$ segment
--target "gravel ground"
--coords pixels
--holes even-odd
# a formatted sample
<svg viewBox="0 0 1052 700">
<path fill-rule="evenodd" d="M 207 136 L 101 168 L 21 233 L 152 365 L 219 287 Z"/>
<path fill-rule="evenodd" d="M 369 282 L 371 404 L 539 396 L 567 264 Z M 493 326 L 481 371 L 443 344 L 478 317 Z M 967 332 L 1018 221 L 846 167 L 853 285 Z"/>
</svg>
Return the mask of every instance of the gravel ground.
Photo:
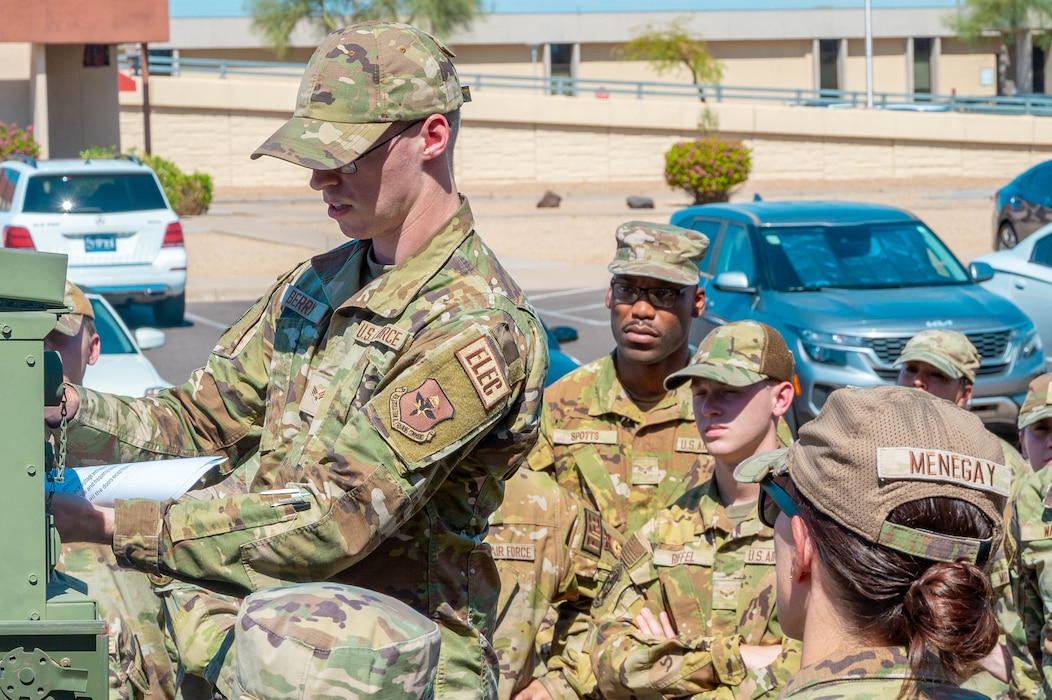
<svg viewBox="0 0 1052 700">
<path fill-rule="evenodd" d="M 471 201 L 479 232 L 498 255 L 570 263 L 606 265 L 613 253 L 613 232 L 620 223 L 634 219 L 666 221 L 672 212 L 691 203 L 687 196 L 671 191 L 661 183 L 615 183 L 607 184 L 557 185 L 550 188 L 563 198 L 558 209 L 538 209 L 535 205 L 544 193 L 544 186 L 491 186 L 472 183 L 461 188 Z M 848 200 L 887 204 L 907 209 L 925 221 L 966 265 L 973 258 L 992 249 L 992 194 L 1003 182 L 984 178 L 921 178 L 905 180 L 829 181 L 814 184 L 784 181 L 749 181 L 732 196 L 732 201 L 750 201 L 757 193 L 765 199 L 815 199 Z M 288 269 L 293 263 L 320 251 L 306 246 L 278 243 L 209 230 L 210 215 L 192 219 L 201 232 L 187 237 L 190 279 L 248 276 L 271 278 Z M 246 218 L 245 230 L 250 232 L 253 202 L 287 196 L 302 203 L 316 201 L 318 205 L 304 208 L 318 218 L 304 223 L 336 231 L 335 223 L 327 222 L 323 203 L 305 185 L 302 191 L 218 191 L 212 207 Z M 653 198 L 655 209 L 631 210 L 625 203 L 626 196 L 635 194 Z"/>
</svg>

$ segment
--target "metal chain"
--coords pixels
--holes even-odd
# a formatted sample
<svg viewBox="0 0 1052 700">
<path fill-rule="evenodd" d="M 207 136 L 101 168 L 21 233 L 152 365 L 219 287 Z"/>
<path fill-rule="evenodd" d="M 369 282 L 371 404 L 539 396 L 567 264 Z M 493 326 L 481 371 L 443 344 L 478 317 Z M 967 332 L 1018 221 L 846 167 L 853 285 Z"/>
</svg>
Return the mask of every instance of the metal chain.
<svg viewBox="0 0 1052 700">
<path fill-rule="evenodd" d="M 67 430 L 68 424 L 67 415 L 67 404 L 66 393 L 67 387 L 64 383 L 63 388 L 62 397 L 60 401 L 60 419 L 57 460 L 53 474 L 48 469 L 48 479 L 54 483 L 62 483 L 64 479 L 64 473 L 66 462 Z M 49 512 L 51 507 L 54 494 L 57 489 L 52 488 L 48 490 L 46 502 L 46 508 Z"/>
</svg>

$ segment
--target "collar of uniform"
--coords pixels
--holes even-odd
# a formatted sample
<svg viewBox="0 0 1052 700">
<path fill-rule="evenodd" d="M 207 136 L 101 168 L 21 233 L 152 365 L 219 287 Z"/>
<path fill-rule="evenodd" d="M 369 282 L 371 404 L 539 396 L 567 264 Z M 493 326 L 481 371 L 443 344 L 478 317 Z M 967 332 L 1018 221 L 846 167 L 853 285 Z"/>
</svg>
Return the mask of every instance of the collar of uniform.
<svg viewBox="0 0 1052 700">
<path fill-rule="evenodd" d="M 874 647 L 860 649 L 855 651 L 834 653 L 817 662 L 800 669 L 789 681 L 779 697 L 790 698 L 797 694 L 806 697 L 817 697 L 811 693 L 820 693 L 822 686 L 835 686 L 839 684 L 872 679 L 892 679 L 901 680 L 911 676 L 908 657 L 902 647 Z M 952 685 L 938 667 L 938 661 L 926 653 L 921 676 L 918 680 L 921 684 L 930 683 Z M 845 695 L 833 694 L 837 697 L 852 697 L 849 693 Z"/>
<path fill-rule="evenodd" d="M 474 225 L 472 212 L 466 198 L 460 195 L 460 206 L 453 216 L 428 239 L 422 248 L 405 261 L 371 282 L 358 292 L 348 296 L 345 291 L 348 279 L 359 280 L 371 242 L 360 240 L 312 258 L 311 264 L 321 282 L 326 296 L 330 303 L 338 308 L 365 308 L 380 317 L 397 319 L 419 294 L 421 288 L 442 269 L 454 252 L 473 230 Z"/>
<path fill-rule="evenodd" d="M 629 419 L 638 424 L 657 424 L 672 420 L 693 420 L 692 401 L 688 383 L 673 391 L 668 391 L 659 403 L 646 412 L 642 411 L 628 396 L 617 376 L 613 352 L 599 359 L 600 368 L 591 386 L 592 396 L 588 411 L 590 416 L 597 417 L 606 414 L 615 414 Z"/>
</svg>

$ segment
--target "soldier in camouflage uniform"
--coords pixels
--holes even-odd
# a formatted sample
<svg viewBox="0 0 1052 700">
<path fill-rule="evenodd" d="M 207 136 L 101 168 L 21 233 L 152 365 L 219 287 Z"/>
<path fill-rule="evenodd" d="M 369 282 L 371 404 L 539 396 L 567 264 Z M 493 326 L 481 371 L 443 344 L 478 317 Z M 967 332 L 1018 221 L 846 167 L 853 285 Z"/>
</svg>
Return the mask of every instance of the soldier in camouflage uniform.
<svg viewBox="0 0 1052 700">
<path fill-rule="evenodd" d="M 575 370 L 546 389 L 539 442 L 529 458 L 530 468 L 552 474 L 560 485 L 600 513 L 605 521 L 624 534 L 633 532 L 661 508 L 675 501 L 685 491 L 687 474 L 699 463 L 698 480 L 706 479 L 711 466 L 695 428 L 688 388 L 667 391 L 662 384 L 666 376 L 686 365 L 690 356 L 688 337 L 691 321 L 704 310 L 705 294 L 699 287 L 699 263 L 708 248 L 708 239 L 700 233 L 674 226 L 633 221 L 621 225 L 616 232 L 616 255 L 607 268 L 614 275 L 606 295 L 616 347 L 611 354 Z"/>
<path fill-rule="evenodd" d="M 504 501 L 491 517 L 486 542 L 490 544 L 502 581 L 494 643 L 499 661 L 501 677 L 498 697 L 514 698 L 536 677 L 533 688 L 520 698 L 542 689 L 551 697 L 574 697 L 581 691 L 574 672 L 587 636 L 589 611 L 594 597 L 617 562 L 622 542 L 621 534 L 602 521 L 598 513 L 581 503 L 545 473 L 522 469 L 507 482 Z M 556 653 L 546 667 L 537 647 L 538 630 L 552 605 L 557 611 Z"/>
<path fill-rule="evenodd" d="M 68 386 L 69 449 L 85 457 L 127 462 L 163 456 L 224 455 L 234 470 L 220 483 L 173 501 L 118 500 L 112 510 L 56 496 L 56 520 L 63 535 L 111 543 L 120 563 L 187 582 L 165 602 L 184 671 L 206 677 L 223 695 L 231 695 L 237 649 L 232 632 L 240 596 L 275 586 L 333 580 L 385 592 L 439 623 L 442 641 L 435 692 L 437 697 L 494 697 L 497 665 L 490 643 L 499 583 L 490 549 L 482 540 L 489 516 L 502 500 L 504 484 L 535 441 L 547 359 L 544 331 L 522 292 L 475 233 L 470 209 L 453 182 L 452 157 L 463 94 L 447 48 L 432 37 L 404 24 L 367 22 L 330 33 L 307 66 L 293 117 L 256 151 L 312 169 L 311 182 L 349 242 L 284 274 L 221 338 L 206 364 L 185 384 L 136 401 Z M 58 409 L 48 415 L 49 425 L 58 424 Z"/>
<path fill-rule="evenodd" d="M 111 698 L 140 698 L 149 693 L 156 697 L 174 697 L 172 666 L 165 644 L 161 601 L 147 575 L 142 572 L 119 568 L 110 546 L 90 543 L 64 543 L 58 569 L 79 581 L 70 583 L 71 587 L 81 589 L 98 603 L 100 612 L 108 624 Z M 88 365 L 96 363 L 101 351 L 101 339 L 96 330 L 92 303 L 75 284 L 66 280 L 64 302 L 71 311 L 60 316 L 55 327 L 44 339 L 45 350 L 57 352 L 62 360 L 64 381 L 81 385 Z M 73 455 L 67 457 L 66 466 L 73 467 L 81 465 Z M 119 601 L 128 601 L 128 605 L 122 606 Z"/>
<path fill-rule="evenodd" d="M 997 649 L 998 624 L 989 604 L 991 589 L 985 570 L 1004 533 L 1003 513 L 1010 489 L 1012 471 L 1004 465 L 1001 445 L 974 414 L 921 391 L 894 386 L 834 390 L 816 419 L 802 427 L 794 446 L 760 455 L 739 465 L 734 476 L 743 483 L 761 486 L 760 518 L 775 529 L 778 617 L 787 635 L 802 640 L 802 668 L 791 680 L 780 697 L 805 699 L 922 697 L 975 698 L 987 696 L 959 686 Z"/>
<path fill-rule="evenodd" d="M 699 694 L 714 698 L 751 698 L 772 696 L 799 666 L 799 645 L 785 639 L 774 611 L 775 589 L 774 548 L 771 529 L 757 520 L 758 486 L 741 484 L 733 478 L 733 468 L 746 457 L 777 447 L 777 421 L 792 406 L 794 358 L 779 333 L 765 324 L 743 320 L 710 331 L 687 367 L 669 376 L 665 383 L 671 390 L 685 383 L 692 391 L 697 428 L 715 462 L 713 475 L 649 521 L 624 543 L 621 562 L 593 606 L 597 642 L 592 657 L 597 688 L 604 698 L 681 697 Z"/>
<path fill-rule="evenodd" d="M 1015 495 L 1009 530 L 1009 541 L 1014 552 L 1011 569 L 1013 594 L 1018 606 L 1021 623 L 1017 629 L 1008 631 L 1008 645 L 1013 658 L 1012 687 L 1017 697 L 1039 697 L 1036 688 L 1041 687 L 1040 697 L 1052 697 L 1052 568 L 1049 564 L 1052 560 L 1052 469 L 1046 468 L 1052 456 L 1052 374 L 1045 373 L 1032 381 L 1018 418 L 1021 441 L 1036 472 L 1023 480 Z"/>
<path fill-rule="evenodd" d="M 915 335 L 908 341 L 896 361 L 895 366 L 900 368 L 897 384 L 918 389 L 952 402 L 967 409 L 981 360 L 980 354 L 968 338 L 960 332 L 949 330 L 926 330 Z M 1021 625 L 1009 582 L 1009 562 L 1002 547 L 993 560 L 991 567 L 991 582 L 994 589 L 995 609 L 1003 631 L 1007 632 Z M 968 681 L 968 686 L 995 698 L 1003 698 L 1009 695 L 1006 636 L 1002 635 L 1001 641 L 1005 665 L 994 674 L 984 670 Z M 1013 492 L 1032 469 L 1014 447 L 1001 439 L 1006 464 L 1013 472 Z M 1011 499 L 1005 513 L 1006 521 L 1011 516 Z M 1013 666 L 1028 662 L 1026 658 L 1015 660 Z"/>
<path fill-rule="evenodd" d="M 436 623 L 395 599 L 366 589 L 332 583 L 314 583 L 288 588 L 271 589 L 248 595 L 238 613 L 234 634 L 238 650 L 232 697 L 245 700 L 315 700 L 321 698 L 404 700 L 428 700 L 433 697 L 440 652 L 441 633 Z"/>
</svg>

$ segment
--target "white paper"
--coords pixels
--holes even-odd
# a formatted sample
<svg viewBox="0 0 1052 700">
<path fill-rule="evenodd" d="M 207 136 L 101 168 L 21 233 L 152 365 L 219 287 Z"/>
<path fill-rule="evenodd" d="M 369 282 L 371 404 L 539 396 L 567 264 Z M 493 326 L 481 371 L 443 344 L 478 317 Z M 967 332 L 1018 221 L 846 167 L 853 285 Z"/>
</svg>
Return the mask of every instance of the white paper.
<svg viewBox="0 0 1052 700">
<path fill-rule="evenodd" d="M 116 499 L 139 498 L 162 500 L 177 498 L 191 488 L 208 472 L 226 460 L 224 456 L 184 458 L 72 468 L 64 470 L 64 480 L 60 484 L 48 479 L 48 490 L 58 493 L 68 493 L 83 496 L 93 503 L 104 506 L 111 506 Z"/>
</svg>

